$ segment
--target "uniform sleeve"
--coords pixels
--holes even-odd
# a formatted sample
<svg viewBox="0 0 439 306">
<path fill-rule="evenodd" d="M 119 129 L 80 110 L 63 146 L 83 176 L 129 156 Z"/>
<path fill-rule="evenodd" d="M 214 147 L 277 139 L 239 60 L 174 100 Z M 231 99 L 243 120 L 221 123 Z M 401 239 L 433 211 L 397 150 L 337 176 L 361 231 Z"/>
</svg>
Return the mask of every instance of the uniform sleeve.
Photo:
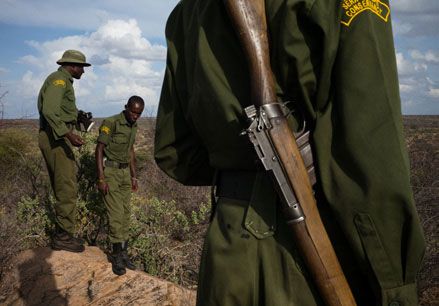
<svg viewBox="0 0 439 306">
<path fill-rule="evenodd" d="M 183 27 L 181 7 L 178 3 L 168 19 L 166 27 L 166 34 L 168 46 L 167 63 L 158 110 L 155 135 L 154 156 L 157 164 L 167 175 L 181 183 L 187 185 L 210 185 L 212 182 L 213 170 L 209 165 L 209 160 L 207 151 L 193 127 L 190 123 L 190 116 L 185 108 L 188 103 L 185 93 L 185 76 L 184 51 L 182 46 L 184 45 L 184 35 L 180 32 Z M 177 75 L 181 77 L 177 81 L 176 77 Z"/>
<path fill-rule="evenodd" d="M 112 132 L 113 134 L 114 126 L 114 122 L 112 122 L 108 120 L 104 120 L 101 125 L 99 129 L 99 134 L 97 140 L 97 141 L 106 145 L 110 142 L 111 136 Z"/>
<path fill-rule="evenodd" d="M 48 81 L 48 83 L 43 94 L 42 114 L 52 129 L 54 134 L 55 139 L 59 139 L 70 131 L 69 130 L 64 122 L 60 119 L 61 111 L 61 105 L 66 89 L 66 79 L 53 79 Z"/>
<path fill-rule="evenodd" d="M 395 55 L 388 1 L 340 1 L 341 20 L 339 26 L 339 45 L 334 65 L 332 84 L 333 90 L 328 107 L 319 114 L 315 131 L 316 149 L 324 193 L 335 216 L 350 244 L 353 256 L 367 277 L 370 287 L 374 289 L 379 305 L 417 305 L 416 275 L 420 267 L 425 248 L 424 238 L 413 200 L 409 178 L 409 165 L 403 131 Z"/>
<path fill-rule="evenodd" d="M 213 170 L 209 165 L 209 161 L 207 153 L 201 142 L 185 119 L 176 90 L 170 67 L 168 66 L 166 70 L 157 116 L 154 151 L 154 156 L 157 164 L 167 175 L 185 185 L 211 185 L 213 176 Z"/>
</svg>

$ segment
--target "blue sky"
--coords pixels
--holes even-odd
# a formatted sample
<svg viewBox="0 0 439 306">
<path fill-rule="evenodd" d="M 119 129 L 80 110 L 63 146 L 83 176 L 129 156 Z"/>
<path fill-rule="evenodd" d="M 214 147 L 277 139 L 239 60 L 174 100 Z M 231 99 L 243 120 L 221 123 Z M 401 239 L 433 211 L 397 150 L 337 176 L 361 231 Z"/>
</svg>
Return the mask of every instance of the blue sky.
<svg viewBox="0 0 439 306">
<path fill-rule="evenodd" d="M 166 18 L 179 0 L 78 0 L 74 1 L 34 0 L 0 0 L 0 95 L 5 94 L 1 101 L 5 118 L 37 118 L 36 99 L 40 87 L 46 76 L 57 68 L 56 61 L 66 49 L 78 49 L 83 51 L 93 66 L 88 68 L 80 81 L 75 82 L 75 86 L 78 108 L 93 112 L 95 118 L 111 115 L 120 111 L 129 96 L 136 94 L 142 96 L 147 104 L 147 115 L 153 115 L 158 101 L 163 75 L 166 53 L 164 30 Z M 439 0 L 391 0 L 391 5 L 403 114 L 439 114 Z"/>
</svg>

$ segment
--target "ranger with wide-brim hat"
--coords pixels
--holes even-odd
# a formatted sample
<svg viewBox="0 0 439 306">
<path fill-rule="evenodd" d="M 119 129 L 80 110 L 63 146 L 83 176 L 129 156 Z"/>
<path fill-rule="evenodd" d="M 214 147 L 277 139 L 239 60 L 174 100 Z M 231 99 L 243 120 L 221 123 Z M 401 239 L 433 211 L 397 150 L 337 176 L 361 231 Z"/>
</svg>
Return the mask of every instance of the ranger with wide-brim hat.
<svg viewBox="0 0 439 306">
<path fill-rule="evenodd" d="M 79 80 L 84 72 L 84 67 L 91 66 L 82 52 L 75 50 L 67 50 L 57 62 L 61 66 L 48 76 L 41 87 L 38 98 L 38 109 L 40 117 L 40 126 L 38 142 L 46 164 L 56 201 L 54 206 L 55 214 L 55 231 L 52 236 L 52 249 L 79 252 L 84 251 L 84 241 L 75 237 L 75 227 L 77 219 L 77 193 L 76 162 L 73 147 L 81 147 L 84 143 L 82 137 L 75 132 L 78 113 L 73 85 L 74 79 Z"/>
<path fill-rule="evenodd" d="M 86 58 L 84 54 L 82 52 L 75 50 L 66 50 L 63 54 L 61 58 L 56 63 L 60 65 L 67 64 L 75 64 L 85 66 L 91 66 L 91 64 L 86 62 Z"/>
</svg>

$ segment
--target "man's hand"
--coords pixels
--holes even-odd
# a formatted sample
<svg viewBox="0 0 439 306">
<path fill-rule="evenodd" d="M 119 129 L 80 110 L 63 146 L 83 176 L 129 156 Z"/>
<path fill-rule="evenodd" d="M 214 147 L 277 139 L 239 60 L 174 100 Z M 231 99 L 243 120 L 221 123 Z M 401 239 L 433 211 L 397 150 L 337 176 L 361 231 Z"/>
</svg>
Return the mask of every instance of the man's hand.
<svg viewBox="0 0 439 306">
<path fill-rule="evenodd" d="M 97 185 L 98 190 L 104 195 L 106 195 L 109 191 L 109 186 L 103 179 L 99 179 Z"/>
<path fill-rule="evenodd" d="M 138 189 L 138 179 L 134 177 L 131 177 L 131 181 L 132 191 L 136 192 Z"/>
<path fill-rule="evenodd" d="M 69 140 L 72 145 L 76 147 L 80 147 L 85 143 L 81 137 L 77 135 L 70 131 L 66 135 L 65 133 L 65 137 Z"/>
</svg>

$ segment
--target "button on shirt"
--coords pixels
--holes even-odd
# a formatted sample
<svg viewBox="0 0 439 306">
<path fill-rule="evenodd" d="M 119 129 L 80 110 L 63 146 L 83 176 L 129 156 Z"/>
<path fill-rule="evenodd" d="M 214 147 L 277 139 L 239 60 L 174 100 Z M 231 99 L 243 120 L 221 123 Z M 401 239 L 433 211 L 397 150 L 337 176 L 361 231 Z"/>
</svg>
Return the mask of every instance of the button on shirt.
<svg viewBox="0 0 439 306">
<path fill-rule="evenodd" d="M 137 130 L 137 123 L 131 124 L 127 121 L 123 112 L 121 113 L 105 119 L 100 127 L 97 141 L 106 145 L 104 149 L 104 154 L 109 160 L 121 163 L 128 163 L 130 159 L 130 150 L 134 143 Z"/>
</svg>

